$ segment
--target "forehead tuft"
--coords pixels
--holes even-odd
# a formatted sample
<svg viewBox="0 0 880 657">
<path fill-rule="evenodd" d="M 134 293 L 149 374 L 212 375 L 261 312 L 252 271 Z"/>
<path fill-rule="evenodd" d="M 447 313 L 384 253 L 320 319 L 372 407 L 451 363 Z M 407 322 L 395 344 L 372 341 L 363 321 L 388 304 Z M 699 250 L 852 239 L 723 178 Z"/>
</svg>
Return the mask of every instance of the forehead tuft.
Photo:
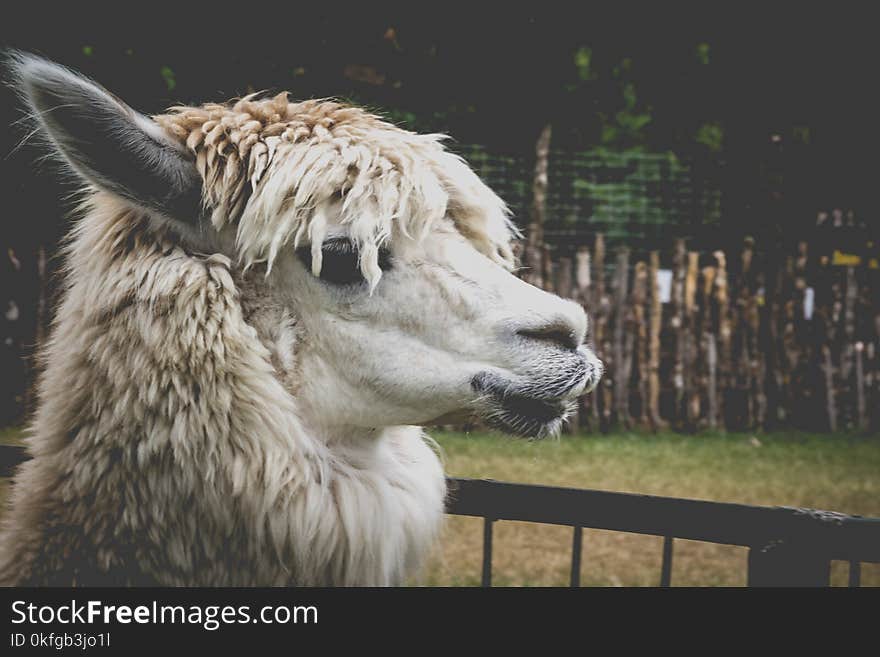
<svg viewBox="0 0 880 657">
<path fill-rule="evenodd" d="M 368 260 L 390 236 L 394 227 L 414 240 L 422 238 L 445 217 L 450 217 L 458 229 L 480 252 L 508 267 L 514 266 L 510 243 L 517 234 L 502 200 L 484 184 L 462 159 L 444 148 L 442 135 L 411 133 L 361 109 L 325 100 L 290 103 L 284 93 L 271 98 L 246 97 L 234 103 L 172 108 L 168 113 L 153 118 L 191 151 L 204 184 L 204 202 L 212 211 L 212 222 L 218 229 L 228 224 L 235 225 L 240 254 L 245 263 L 272 262 L 283 247 L 322 240 L 331 206 L 362 251 L 364 273 L 374 275 L 378 269 Z"/>
</svg>

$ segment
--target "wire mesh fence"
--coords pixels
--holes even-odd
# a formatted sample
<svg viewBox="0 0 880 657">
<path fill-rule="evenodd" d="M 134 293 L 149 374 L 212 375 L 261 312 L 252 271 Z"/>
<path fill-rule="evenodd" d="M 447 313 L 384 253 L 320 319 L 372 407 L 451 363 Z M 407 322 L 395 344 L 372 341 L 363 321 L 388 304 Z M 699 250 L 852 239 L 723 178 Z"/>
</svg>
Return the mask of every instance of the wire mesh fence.
<svg viewBox="0 0 880 657">
<path fill-rule="evenodd" d="M 597 233 L 602 233 L 610 249 L 626 245 L 634 255 L 646 254 L 651 249 L 669 249 L 677 237 L 692 237 L 720 224 L 722 192 L 717 180 L 717 164 L 690 160 L 667 153 L 619 152 L 598 149 L 582 152 L 551 150 L 549 155 L 547 207 L 544 228 L 545 242 L 555 251 L 565 254 L 573 253 L 577 247 L 590 242 Z M 518 225 L 524 228 L 528 221 L 534 158 L 517 154 L 490 152 L 480 145 L 455 145 L 455 150 L 464 156 L 485 182 L 507 202 Z"/>
</svg>

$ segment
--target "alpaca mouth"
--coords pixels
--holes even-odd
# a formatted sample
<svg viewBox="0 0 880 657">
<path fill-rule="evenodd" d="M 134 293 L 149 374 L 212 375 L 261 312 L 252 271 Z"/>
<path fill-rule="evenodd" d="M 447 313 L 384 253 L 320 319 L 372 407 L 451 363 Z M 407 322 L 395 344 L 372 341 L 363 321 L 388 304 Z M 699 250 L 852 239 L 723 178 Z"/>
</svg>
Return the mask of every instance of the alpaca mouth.
<svg viewBox="0 0 880 657">
<path fill-rule="evenodd" d="M 509 434 L 533 438 L 541 438 L 557 434 L 574 407 L 574 402 L 550 402 L 514 395 L 509 395 L 498 399 L 483 416 L 486 422 L 494 428 Z"/>
<path fill-rule="evenodd" d="M 477 406 L 479 416 L 492 427 L 506 433 L 525 437 L 540 438 L 556 434 L 575 406 L 575 400 L 566 394 L 551 397 L 530 391 L 519 389 L 495 375 L 484 372 L 475 376 L 471 382 L 473 389 L 481 393 Z M 582 388 L 584 382 L 575 382 L 565 393 L 576 388 Z"/>
</svg>

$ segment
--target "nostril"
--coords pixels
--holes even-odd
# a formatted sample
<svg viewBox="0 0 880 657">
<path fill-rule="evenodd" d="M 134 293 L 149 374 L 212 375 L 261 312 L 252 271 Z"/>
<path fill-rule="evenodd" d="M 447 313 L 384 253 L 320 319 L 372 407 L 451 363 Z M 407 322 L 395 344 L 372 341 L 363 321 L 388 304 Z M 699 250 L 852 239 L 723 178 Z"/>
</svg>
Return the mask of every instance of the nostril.
<svg viewBox="0 0 880 657">
<path fill-rule="evenodd" d="M 562 324 L 549 324 L 542 327 L 518 330 L 517 334 L 526 338 L 553 343 L 564 348 L 573 350 L 577 349 L 580 343 L 577 335 L 574 329 L 569 326 Z"/>
</svg>

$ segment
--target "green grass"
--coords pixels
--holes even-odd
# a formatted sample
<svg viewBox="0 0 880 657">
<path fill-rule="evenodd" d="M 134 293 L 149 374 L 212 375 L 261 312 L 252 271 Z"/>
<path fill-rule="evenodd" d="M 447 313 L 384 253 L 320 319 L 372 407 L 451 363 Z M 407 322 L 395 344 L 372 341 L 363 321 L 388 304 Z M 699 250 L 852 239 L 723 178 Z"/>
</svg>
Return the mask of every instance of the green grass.
<svg viewBox="0 0 880 657">
<path fill-rule="evenodd" d="M 684 436 L 675 434 L 618 434 L 606 436 L 569 436 L 545 441 L 527 441 L 484 433 L 461 434 L 433 431 L 432 435 L 441 446 L 449 475 L 763 505 L 799 506 L 880 517 L 880 438 L 843 435 L 780 433 L 765 435 L 736 434 Z M 493 574 L 496 585 L 566 586 L 569 576 L 571 529 L 530 523 L 497 522 L 494 531 Z M 585 533 L 581 580 L 586 585 L 656 585 L 659 580 L 662 538 L 587 529 Z M 481 519 L 449 516 L 442 539 L 416 584 L 470 586 L 479 584 L 483 527 Z M 745 585 L 747 549 L 676 540 L 673 564 L 673 585 Z M 863 564 L 862 584 L 880 586 L 880 565 Z M 848 565 L 834 562 L 831 583 L 845 585 Z M 0 430 L 0 443 L 20 443 L 21 432 L 16 429 Z M 0 481 L 0 498 L 6 483 Z"/>
<path fill-rule="evenodd" d="M 4 428 L 0 428 L 0 445 L 18 445 L 22 444 L 24 432 L 22 428 L 16 427 L 8 427 Z"/>
<path fill-rule="evenodd" d="M 849 513 L 880 515 L 880 439 L 837 435 L 778 434 L 759 436 L 741 434 L 684 436 L 670 433 L 657 435 L 631 434 L 563 438 L 541 441 L 523 441 L 493 434 L 431 433 L 445 453 L 448 473 L 455 476 L 492 478 L 524 482 L 758 504 L 804 506 L 831 509 Z"/>
<path fill-rule="evenodd" d="M 777 434 L 756 436 L 745 434 L 683 436 L 671 433 L 655 435 L 627 434 L 570 437 L 541 441 L 515 440 L 492 434 L 432 433 L 445 452 L 447 471 L 450 475 L 752 504 L 810 507 L 863 515 L 880 516 L 880 438 L 839 435 Z M 497 522 L 494 530 L 493 580 L 500 585 L 566 585 L 569 577 L 571 533 L 569 528 L 513 522 Z M 662 538 L 593 530 L 585 530 L 581 581 L 589 585 L 656 585 L 659 579 Z M 450 517 L 443 539 L 419 583 L 439 585 L 475 585 L 479 583 L 482 531 L 480 519 Z M 673 585 L 745 585 L 746 548 L 677 540 L 673 564 Z M 880 585 L 880 567 L 866 564 L 863 568 L 863 584 Z M 835 563 L 832 569 L 833 584 L 845 583 L 848 566 Z"/>
</svg>

